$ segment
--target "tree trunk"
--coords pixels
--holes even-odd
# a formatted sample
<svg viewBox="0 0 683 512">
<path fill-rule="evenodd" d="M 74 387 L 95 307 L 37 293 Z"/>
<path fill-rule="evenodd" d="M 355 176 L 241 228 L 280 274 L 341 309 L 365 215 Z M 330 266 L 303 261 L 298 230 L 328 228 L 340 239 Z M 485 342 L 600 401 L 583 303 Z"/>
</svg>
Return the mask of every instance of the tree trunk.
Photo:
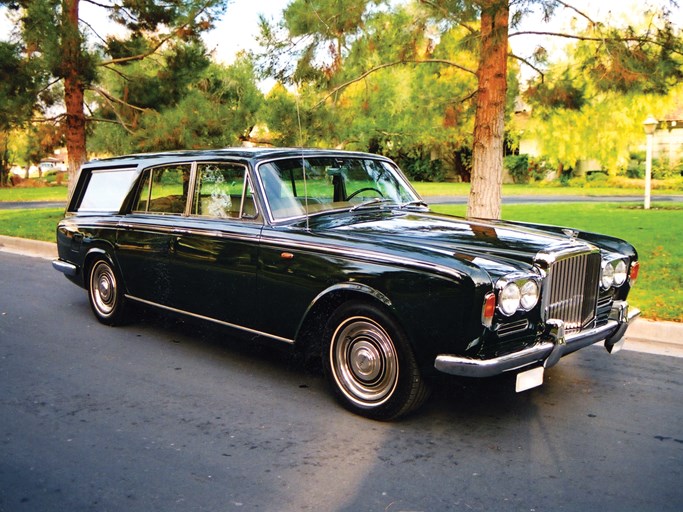
<svg viewBox="0 0 683 512">
<path fill-rule="evenodd" d="M 66 115 L 66 146 L 68 154 L 68 190 L 70 196 L 75 184 L 79 169 L 86 160 L 86 126 L 84 110 L 84 86 L 80 72 L 79 65 L 81 61 L 81 37 L 78 24 L 79 14 L 79 0 L 63 0 L 62 6 L 63 40 L 62 46 L 63 56 L 62 66 L 64 81 L 64 88 Z"/>
<path fill-rule="evenodd" d="M 478 89 L 476 97 L 472 175 L 467 214 L 468 216 L 486 218 L 501 218 L 501 197 L 503 166 L 504 122 L 507 86 L 507 68 L 509 0 L 480 0 L 481 10 L 481 43 L 478 70 Z"/>
</svg>

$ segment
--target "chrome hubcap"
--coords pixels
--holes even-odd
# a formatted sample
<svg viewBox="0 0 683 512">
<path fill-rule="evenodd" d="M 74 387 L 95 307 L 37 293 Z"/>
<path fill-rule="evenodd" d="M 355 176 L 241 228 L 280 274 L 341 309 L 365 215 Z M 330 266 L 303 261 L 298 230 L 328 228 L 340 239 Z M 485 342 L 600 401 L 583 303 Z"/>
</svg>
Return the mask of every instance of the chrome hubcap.
<svg viewBox="0 0 683 512">
<path fill-rule="evenodd" d="M 111 268 L 106 262 L 98 262 L 93 269 L 91 279 L 91 291 L 94 306 L 102 316 L 109 316 L 113 311 L 115 306 L 117 290 L 115 277 Z"/>
<path fill-rule="evenodd" d="M 349 360 L 351 370 L 358 379 L 368 382 L 375 380 L 382 370 L 382 364 L 381 355 L 376 347 L 366 340 L 361 340 L 353 344 Z"/>
<path fill-rule="evenodd" d="M 104 276 L 100 276 L 100 280 L 98 286 L 98 290 L 100 297 L 103 301 L 108 302 L 110 298 L 111 288 L 111 284 L 109 280 Z"/>
<path fill-rule="evenodd" d="M 389 399 L 396 387 L 399 373 L 397 354 L 393 343 L 387 332 L 378 324 L 369 318 L 361 317 L 352 317 L 340 324 L 334 334 L 330 350 L 331 365 L 334 377 L 340 389 L 349 400 L 361 406 L 377 406 Z"/>
</svg>

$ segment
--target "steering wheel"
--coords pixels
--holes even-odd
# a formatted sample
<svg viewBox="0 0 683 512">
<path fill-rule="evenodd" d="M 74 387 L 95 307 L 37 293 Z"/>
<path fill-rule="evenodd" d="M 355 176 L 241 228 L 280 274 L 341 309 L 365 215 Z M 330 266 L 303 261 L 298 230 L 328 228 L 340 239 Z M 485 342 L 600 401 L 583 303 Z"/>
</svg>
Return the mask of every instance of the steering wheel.
<svg viewBox="0 0 683 512">
<path fill-rule="evenodd" d="M 375 188 L 371 187 L 366 187 L 358 190 L 354 192 L 347 196 L 347 201 L 351 199 L 360 193 L 366 191 L 373 191 L 379 194 L 380 197 L 384 198 L 384 197 L 383 193 L 379 190 Z"/>
</svg>

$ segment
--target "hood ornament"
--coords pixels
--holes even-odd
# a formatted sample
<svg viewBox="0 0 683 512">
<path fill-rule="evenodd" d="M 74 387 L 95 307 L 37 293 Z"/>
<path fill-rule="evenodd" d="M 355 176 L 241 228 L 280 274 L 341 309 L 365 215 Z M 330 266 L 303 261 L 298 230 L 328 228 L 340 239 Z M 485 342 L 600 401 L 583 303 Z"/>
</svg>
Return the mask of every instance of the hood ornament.
<svg viewBox="0 0 683 512">
<path fill-rule="evenodd" d="M 565 235 L 569 237 L 571 242 L 576 242 L 577 239 L 579 235 L 579 231 L 577 230 L 565 228 L 561 230 Z"/>
</svg>

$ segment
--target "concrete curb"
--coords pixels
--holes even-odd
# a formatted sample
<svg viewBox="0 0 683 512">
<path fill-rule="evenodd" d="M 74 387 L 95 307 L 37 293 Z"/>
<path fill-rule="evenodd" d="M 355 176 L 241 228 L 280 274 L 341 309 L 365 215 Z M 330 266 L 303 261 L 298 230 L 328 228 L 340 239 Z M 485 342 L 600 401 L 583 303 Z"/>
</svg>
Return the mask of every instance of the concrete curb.
<svg viewBox="0 0 683 512">
<path fill-rule="evenodd" d="M 683 357 L 683 324 L 674 322 L 662 321 L 655 321 L 643 318 L 639 318 L 629 326 L 625 339 L 624 350 L 631 350 L 653 354 L 679 357 Z"/>
<path fill-rule="evenodd" d="M 52 260 L 57 257 L 57 248 L 56 243 L 18 238 L 0 235 L 0 251 L 8 252 L 18 254 Z"/>
<path fill-rule="evenodd" d="M 638 318 L 629 328 L 629 337 L 635 339 L 649 339 L 655 341 L 666 343 L 675 344 L 683 346 L 683 323 L 664 321 L 656 321 L 642 318 Z"/>
<path fill-rule="evenodd" d="M 654 354 L 683 357 L 683 323 L 655 321 L 639 318 L 628 329 L 624 346 L 624 350 L 632 350 Z M 56 243 L 38 241 L 0 235 L 0 251 L 7 252 L 51 260 L 57 257 Z"/>
</svg>

